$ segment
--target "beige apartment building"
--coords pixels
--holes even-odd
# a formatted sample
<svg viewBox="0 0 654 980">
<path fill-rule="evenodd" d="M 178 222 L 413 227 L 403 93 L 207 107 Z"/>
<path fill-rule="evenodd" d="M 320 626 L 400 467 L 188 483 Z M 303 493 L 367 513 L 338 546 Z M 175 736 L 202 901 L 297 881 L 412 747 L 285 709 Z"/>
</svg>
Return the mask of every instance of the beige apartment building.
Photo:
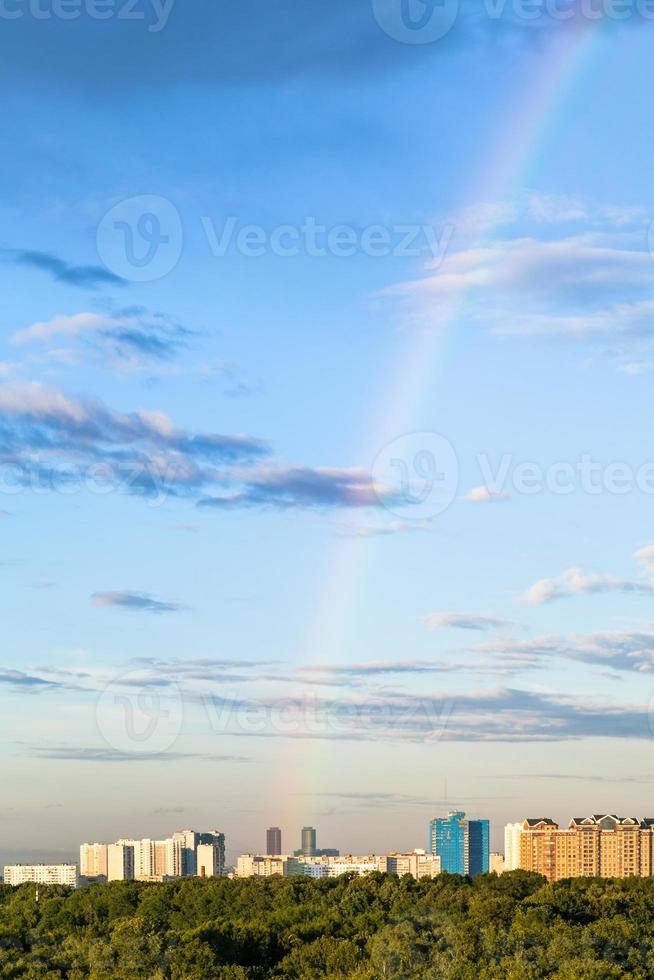
<svg viewBox="0 0 654 980">
<path fill-rule="evenodd" d="M 651 876 L 653 871 L 654 818 L 639 820 L 633 817 L 596 814 L 588 817 L 573 818 L 567 829 L 560 828 L 556 822 L 548 818 L 528 819 L 523 822 L 520 837 L 520 868 L 543 874 L 549 882 L 571 877 L 612 877 Z"/>
<path fill-rule="evenodd" d="M 239 856 L 237 860 L 236 873 L 236 877 L 269 877 L 275 875 L 284 875 L 285 871 L 285 865 L 291 858 L 287 855 L 266 855 L 244 854 Z"/>
<path fill-rule="evenodd" d="M 93 879 L 102 878 L 107 878 L 108 870 L 107 862 L 108 856 L 108 845 L 103 843 L 85 843 L 80 846 L 80 875 L 85 878 Z"/>
</svg>

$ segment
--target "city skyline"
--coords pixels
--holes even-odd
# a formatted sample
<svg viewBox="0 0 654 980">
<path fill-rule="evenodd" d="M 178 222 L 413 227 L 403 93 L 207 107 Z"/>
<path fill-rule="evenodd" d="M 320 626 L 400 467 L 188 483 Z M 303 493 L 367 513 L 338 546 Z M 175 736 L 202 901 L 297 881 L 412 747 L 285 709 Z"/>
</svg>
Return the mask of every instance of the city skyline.
<svg viewBox="0 0 654 980">
<path fill-rule="evenodd" d="M 646 812 L 654 722 L 654 553 L 654 453 L 647 423 L 654 405 L 651 314 L 654 309 L 654 145 L 647 119 L 652 27 L 646 15 L 591 18 L 580 4 L 570 20 L 523 17 L 517 3 L 497 12 L 462 1 L 454 24 L 431 20 L 432 36 L 401 25 L 399 0 L 341 0 L 319 6 L 238 4 L 144 6 L 146 18 L 32 16 L 28 5 L 2 24 L 0 47 L 8 146 L 0 164 L 0 586 L 2 590 L 0 863 L 20 857 L 71 858 L 91 827 L 100 839 L 164 837 L 172 823 L 223 828 L 233 856 L 263 845 L 265 827 L 275 824 L 292 854 L 303 826 L 319 828 L 319 842 L 353 852 L 425 846 L 425 815 L 456 809 L 491 823 L 491 850 L 503 847 L 503 827 L 524 812 L 565 820 L 570 812 Z"/>
</svg>

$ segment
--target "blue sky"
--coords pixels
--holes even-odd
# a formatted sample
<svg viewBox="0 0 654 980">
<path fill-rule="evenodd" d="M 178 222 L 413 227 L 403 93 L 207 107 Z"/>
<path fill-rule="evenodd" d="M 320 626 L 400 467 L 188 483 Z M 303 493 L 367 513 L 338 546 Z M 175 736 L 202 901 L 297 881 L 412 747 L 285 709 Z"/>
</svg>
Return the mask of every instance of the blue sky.
<svg viewBox="0 0 654 980">
<path fill-rule="evenodd" d="M 450 803 L 492 821 L 497 847 L 502 823 L 529 815 L 648 810 L 654 620 L 652 390 L 654 301 L 652 144 L 648 99 L 653 29 L 639 4 L 623 22 L 588 15 L 602 4 L 559 4 L 574 17 L 525 20 L 514 3 L 497 16 L 462 3 L 451 30 L 429 43 L 407 43 L 382 29 L 397 23 L 399 2 L 181 4 L 168 10 L 143 2 L 129 21 L 119 2 L 99 21 L 86 3 L 77 19 L 63 20 L 49 4 L 3 6 L 0 63 L 5 82 L 0 254 L 0 579 L 3 589 L 1 840 L 4 857 L 71 854 L 81 840 L 165 834 L 182 825 L 224 828 L 233 852 L 262 846 L 265 826 L 280 825 L 291 849 L 304 823 L 316 824 L 322 844 L 356 850 L 424 846 L 428 820 Z M 234 232 L 222 252 L 216 245 L 229 221 Z"/>
</svg>

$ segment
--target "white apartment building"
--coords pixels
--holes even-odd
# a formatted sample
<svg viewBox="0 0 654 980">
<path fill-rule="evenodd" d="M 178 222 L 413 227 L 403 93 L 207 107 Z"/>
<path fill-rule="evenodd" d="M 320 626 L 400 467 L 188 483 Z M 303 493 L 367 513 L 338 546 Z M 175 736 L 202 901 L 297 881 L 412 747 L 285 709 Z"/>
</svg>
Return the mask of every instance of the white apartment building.
<svg viewBox="0 0 654 980">
<path fill-rule="evenodd" d="M 505 826 L 505 841 L 504 864 L 504 871 L 510 871 L 520 868 L 520 841 L 522 830 L 522 823 L 510 823 Z"/>
<path fill-rule="evenodd" d="M 303 861 L 303 874 L 311 878 L 330 877 L 337 877 L 343 874 L 354 872 L 358 875 L 362 875 L 380 870 L 380 857 L 370 855 L 365 857 L 355 856 L 344 856 L 336 858 L 327 857 Z"/>
<path fill-rule="evenodd" d="M 441 860 L 439 856 L 421 850 L 417 850 L 409 854 L 399 854 L 355 856 L 351 855 L 307 857 L 303 856 L 243 854 L 237 860 L 236 877 L 268 877 L 272 875 L 282 875 L 286 876 L 303 875 L 314 878 L 333 877 L 348 873 L 365 874 L 378 871 L 401 875 L 410 874 L 417 879 L 434 877 L 441 872 Z"/>
<path fill-rule="evenodd" d="M 236 873 L 236 877 L 269 877 L 273 875 L 285 875 L 285 867 L 289 859 L 289 855 L 265 855 L 245 854 L 239 856 L 237 860 Z"/>
<path fill-rule="evenodd" d="M 379 870 L 391 874 L 402 876 L 408 874 L 419 880 L 425 878 L 433 878 L 441 873 L 441 856 L 418 849 L 410 853 L 402 854 L 392 852 L 379 858 Z"/>
<path fill-rule="evenodd" d="M 88 878 L 107 878 L 107 844 L 99 843 L 85 843 L 80 846 L 80 876 Z"/>
<path fill-rule="evenodd" d="M 205 844 L 198 844 L 196 851 L 196 874 L 200 877 L 218 877 L 224 875 L 224 846 L 219 843 L 207 843 Z"/>
<path fill-rule="evenodd" d="M 114 844 L 83 844 L 80 848 L 80 858 L 83 876 L 91 878 L 104 876 L 109 880 L 131 880 L 156 881 L 190 875 L 201 874 L 206 877 L 224 874 L 225 856 L 225 835 L 218 831 L 202 833 L 186 830 L 174 834 L 166 840 L 122 838 Z M 198 854 L 202 855 L 202 872 L 198 864 Z"/>
<path fill-rule="evenodd" d="M 4 883 L 9 885 L 16 886 L 27 883 L 33 883 L 47 885 L 63 885 L 74 888 L 78 887 L 78 871 L 77 866 L 72 864 L 52 865 L 39 864 L 35 865 L 27 865 L 19 864 L 4 866 Z"/>
<path fill-rule="evenodd" d="M 503 873 L 505 869 L 505 860 L 504 855 L 498 852 L 491 852 L 489 858 L 489 871 L 499 874 Z"/>
<path fill-rule="evenodd" d="M 135 855 L 133 843 L 122 842 L 107 845 L 107 877 L 109 881 L 123 880 L 134 880 L 134 861 Z"/>
</svg>

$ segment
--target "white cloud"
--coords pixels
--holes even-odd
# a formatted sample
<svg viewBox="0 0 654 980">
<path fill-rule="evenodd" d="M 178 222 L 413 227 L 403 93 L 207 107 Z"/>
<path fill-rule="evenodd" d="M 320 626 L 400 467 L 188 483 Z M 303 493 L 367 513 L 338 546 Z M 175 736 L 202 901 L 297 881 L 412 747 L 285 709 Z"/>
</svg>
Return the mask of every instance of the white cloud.
<svg viewBox="0 0 654 980">
<path fill-rule="evenodd" d="M 428 626 L 434 629 L 449 628 L 482 631 L 510 627 L 511 623 L 505 620 L 485 615 L 473 614 L 441 613 L 437 613 L 426 616 L 425 621 Z"/>
<path fill-rule="evenodd" d="M 510 495 L 508 492 L 487 486 L 479 486 L 472 489 L 466 494 L 459 499 L 473 503 L 491 503 L 510 499 Z"/>
<path fill-rule="evenodd" d="M 648 572 L 654 573 L 654 543 L 649 543 L 639 548 L 635 553 L 635 557 L 639 563 L 641 563 Z"/>
<path fill-rule="evenodd" d="M 557 579 L 542 579 L 531 586 L 523 596 L 523 601 L 532 605 L 542 605 L 558 599 L 579 595 L 587 595 L 605 593 L 621 593 L 654 596 L 654 586 L 646 582 L 621 579 L 610 575 L 585 573 L 580 567 L 576 566 L 566 570 Z"/>
</svg>

